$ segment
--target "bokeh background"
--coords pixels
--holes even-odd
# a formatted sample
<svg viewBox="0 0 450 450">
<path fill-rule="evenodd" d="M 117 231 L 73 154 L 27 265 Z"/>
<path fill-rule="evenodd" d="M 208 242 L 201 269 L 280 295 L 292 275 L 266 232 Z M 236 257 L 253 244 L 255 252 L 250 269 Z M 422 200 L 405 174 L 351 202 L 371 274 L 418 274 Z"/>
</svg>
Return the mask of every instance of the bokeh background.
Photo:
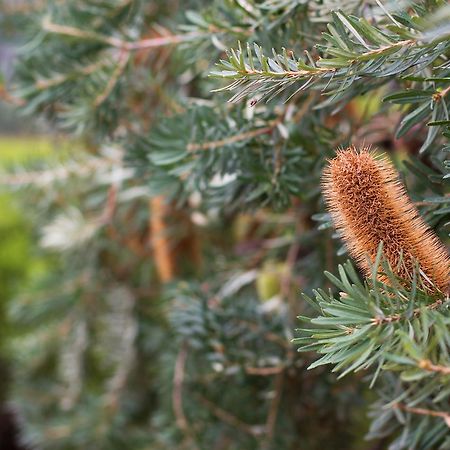
<svg viewBox="0 0 450 450">
<path fill-rule="evenodd" d="M 348 255 L 334 232 L 320 192 L 321 171 L 338 146 L 370 144 L 391 157 L 423 215 L 443 240 L 448 238 L 448 198 L 442 150 L 446 138 L 424 126 L 428 120 L 443 119 L 448 101 L 439 102 L 431 94 L 444 91 L 449 69 L 443 66 L 440 81 L 406 105 L 384 102 L 382 98 L 415 81 L 372 78 L 314 109 L 323 99 L 319 89 L 295 94 L 294 85 L 266 104 L 257 94 L 229 104 L 230 92 L 211 92 L 225 83 L 208 75 L 238 42 L 256 41 L 269 55 L 272 47 L 300 54 L 310 49 L 305 61 L 318 60 L 317 47 L 334 8 L 384 26 L 389 20 L 377 1 L 227 0 L 167 0 L 163 1 L 107 0 L 0 0 L 0 450 L 156 450 L 161 449 L 208 450 L 383 450 L 404 430 L 395 417 L 375 403 L 378 394 L 368 388 L 364 371 L 339 379 L 326 365 L 307 371 L 317 354 L 298 352 L 293 340 L 299 316 L 316 314 L 301 292 L 311 296 L 316 288 L 338 292 L 323 271 L 335 272 Z M 409 2 L 386 2 L 389 11 L 415 11 Z M 441 7 L 443 2 L 420 2 L 417 11 Z M 124 41 L 138 44 L 136 48 L 121 47 Z M 399 437 L 395 449 L 406 448 Z"/>
</svg>

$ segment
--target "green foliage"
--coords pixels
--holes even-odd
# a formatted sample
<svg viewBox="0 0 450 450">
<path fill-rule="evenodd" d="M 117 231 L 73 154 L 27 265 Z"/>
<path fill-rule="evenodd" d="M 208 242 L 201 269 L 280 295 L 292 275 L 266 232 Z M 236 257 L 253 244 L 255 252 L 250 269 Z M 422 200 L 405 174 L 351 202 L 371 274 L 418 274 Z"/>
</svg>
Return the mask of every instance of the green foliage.
<svg viewBox="0 0 450 450">
<path fill-rule="evenodd" d="M 4 401 L 7 392 L 10 375 L 7 361 L 10 348 L 7 344 L 7 339 L 14 331 L 6 319 L 7 310 L 13 296 L 17 295 L 23 285 L 33 279 L 40 276 L 51 267 L 50 261 L 34 252 L 32 241 L 31 229 L 24 212 L 19 206 L 13 203 L 11 194 L 3 192 L 0 195 L 0 281 L 2 288 L 0 296 L 0 336 L 1 340 L 0 349 L 1 366 L 0 401 Z M 48 139 L 15 138 L 4 137 L 0 139 L 0 150 L 1 154 L 0 163 L 3 169 L 10 167 L 13 163 L 19 161 L 24 164 L 40 154 L 48 157 L 52 149 Z M 35 145 L 36 154 L 32 156 L 29 149 L 31 143 Z"/>
<path fill-rule="evenodd" d="M 338 394 L 343 406 L 340 417 L 334 425 L 328 417 L 329 428 L 325 429 L 315 421 L 311 411 L 326 416 L 333 413 L 333 405 L 325 401 L 334 395 L 331 379 L 315 386 L 309 386 L 302 374 L 309 359 L 297 356 L 289 342 L 291 335 L 290 321 L 286 317 L 287 307 L 279 301 L 276 307 L 258 301 L 252 288 L 254 274 L 248 273 L 234 275 L 217 290 L 193 284 L 179 286 L 172 294 L 174 301 L 171 306 L 170 321 L 178 336 L 180 355 L 186 354 L 188 371 L 184 400 L 193 406 L 185 408 L 190 422 L 198 424 L 195 435 L 203 448 L 210 448 L 221 442 L 223 435 L 230 426 L 235 427 L 234 448 L 258 448 L 265 443 L 271 426 L 271 418 L 274 408 L 279 408 L 279 422 L 286 432 L 274 435 L 274 448 L 288 448 L 290 444 L 289 413 L 296 404 L 304 406 L 298 412 L 300 421 L 315 431 L 304 436 L 304 444 L 314 448 L 322 443 L 332 442 L 338 446 L 355 439 L 348 430 L 339 432 L 333 427 L 350 420 L 350 410 L 345 411 L 345 405 L 352 404 L 353 387 L 349 384 L 342 384 Z M 272 396 L 259 397 L 263 391 L 273 392 Z M 299 394 L 293 399 L 288 392 L 294 390 Z M 211 379 L 205 386 L 203 379 Z M 303 405 L 303 396 L 308 397 Z M 312 389 L 308 395 L 305 389 Z M 305 408 L 308 403 L 309 413 Z"/>
<path fill-rule="evenodd" d="M 373 279 L 362 283 L 351 264 L 347 263 L 339 268 L 340 278 L 326 274 L 340 292 L 338 298 L 321 290 L 315 291 L 315 300 L 306 299 L 318 309 L 320 316 L 310 319 L 305 317 L 301 318 L 314 327 L 299 330 L 303 336 L 295 339 L 302 351 L 314 350 L 323 355 L 308 368 L 312 369 L 324 364 L 334 364 L 333 372 L 341 372 L 340 378 L 351 372 L 365 371 L 371 373 L 371 386 L 376 386 L 380 391 L 380 400 L 375 404 L 376 415 L 369 436 L 397 435 L 393 441 L 394 448 L 444 448 L 448 442 L 448 403 L 450 394 L 449 311 L 449 298 L 437 293 L 435 299 L 421 289 L 420 276 L 418 271 L 415 281 L 410 288 L 403 287 L 385 263 L 373 269 Z M 389 277 L 389 284 L 379 282 L 376 277 L 380 271 Z"/>
<path fill-rule="evenodd" d="M 323 56 L 316 60 L 306 51 L 306 58 L 296 58 L 293 52 L 284 48 L 281 55 L 273 50 L 273 57 L 266 56 L 261 46 L 248 44 L 244 50 L 240 44 L 238 50 L 231 49 L 227 60 L 222 60 L 219 65 L 220 71 L 211 72 L 213 76 L 233 80 L 231 84 L 219 90 L 237 91 L 229 101 L 238 102 L 248 95 L 257 99 L 268 97 L 269 100 L 285 91 L 289 92 L 288 101 L 292 96 L 308 89 L 317 89 L 329 96 L 319 107 L 333 105 L 340 101 L 347 101 L 397 77 L 402 81 L 414 81 L 423 88 L 409 89 L 384 97 L 384 101 L 411 106 L 410 111 L 401 122 L 396 134 L 397 138 L 401 137 L 417 124 L 426 121 L 430 129 L 420 151 L 426 151 L 437 135 L 440 126 L 449 124 L 449 100 L 442 94 L 443 88 L 448 82 L 449 68 L 442 58 L 449 50 L 449 30 L 441 28 L 441 24 L 449 13 L 448 7 L 442 7 L 433 13 L 435 22 L 422 19 L 416 20 L 404 14 L 389 16 L 394 24 L 385 25 L 383 29 L 372 25 L 366 20 L 340 11 L 332 12 L 332 20 L 327 26 L 327 32 L 322 35 L 327 45 L 317 45 L 317 49 Z M 415 76 L 434 65 L 429 77 Z"/>
<path fill-rule="evenodd" d="M 139 170 L 143 167 L 149 180 L 151 193 L 172 195 L 181 204 L 195 191 L 204 197 L 201 208 L 205 210 L 218 206 L 222 211 L 269 206 L 281 211 L 290 205 L 292 196 L 308 199 L 317 192 L 310 189 L 311 175 L 316 169 L 320 157 L 309 147 L 308 140 L 314 133 L 324 133 L 323 127 L 312 118 L 304 118 L 310 129 L 309 133 L 301 134 L 294 128 L 288 129 L 281 126 L 281 116 L 276 117 L 272 111 L 250 112 L 244 107 L 229 112 L 224 108 L 216 108 L 199 106 L 191 108 L 186 112 L 161 121 L 148 136 L 138 136 L 130 148 L 130 159 Z M 177 134 L 172 133 L 176 126 Z"/>
<path fill-rule="evenodd" d="M 20 51 L 14 78 L 7 86 L 24 115 L 43 116 L 54 129 L 81 136 L 73 150 L 56 161 L 36 164 L 34 171 L 15 168 L 2 182 L 14 189 L 33 221 L 40 245 L 57 261 L 56 268 L 30 282 L 8 310 L 15 337 L 7 344 L 14 356 L 15 381 L 10 397 L 24 418 L 23 439 L 40 449 L 274 449 L 407 449 L 448 448 L 448 299 L 423 293 L 418 282 L 408 290 L 391 277 L 391 285 L 362 279 L 349 263 L 339 266 L 340 279 L 331 275 L 345 251 L 334 234 L 320 194 L 320 178 L 326 161 L 340 145 L 372 145 L 389 152 L 400 167 L 410 195 L 429 224 L 444 238 L 449 225 L 449 28 L 449 7 L 442 1 L 392 2 L 344 0 L 236 0 L 138 1 L 66 0 L 39 2 L 31 12 L 14 12 L 16 39 L 28 42 Z M 158 278 L 163 238 L 168 238 L 167 257 L 176 256 L 176 276 L 165 284 Z M 291 341 L 297 315 L 310 324 L 297 340 L 306 352 L 297 353 Z M 261 285 L 269 267 L 277 267 L 275 288 Z M 372 426 L 363 414 L 374 399 Z M 163 196 L 166 218 L 152 201 Z M 347 378 L 337 381 L 325 363 Z M 375 442 L 362 442 L 365 432 Z M 210 76 L 219 59 L 219 71 Z"/>
</svg>

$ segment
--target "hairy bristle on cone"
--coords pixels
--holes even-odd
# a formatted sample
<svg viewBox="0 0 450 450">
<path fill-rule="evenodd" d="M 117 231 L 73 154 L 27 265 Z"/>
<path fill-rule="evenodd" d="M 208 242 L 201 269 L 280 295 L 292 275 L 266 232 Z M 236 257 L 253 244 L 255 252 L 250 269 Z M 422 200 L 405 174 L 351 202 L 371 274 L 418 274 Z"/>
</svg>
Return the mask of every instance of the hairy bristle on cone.
<svg viewBox="0 0 450 450">
<path fill-rule="evenodd" d="M 368 277 L 371 272 L 370 265 L 374 263 L 380 243 L 383 242 L 383 251 L 394 272 L 403 280 L 411 281 L 415 263 L 419 265 L 424 285 L 429 289 L 437 290 L 448 293 L 450 281 L 450 258 L 444 246 L 425 223 L 409 199 L 403 186 L 399 181 L 397 172 L 386 158 L 379 158 L 367 149 L 358 150 L 354 148 L 337 151 L 337 156 L 331 160 L 323 175 L 323 189 L 325 200 L 335 225 L 343 238 L 350 253 Z"/>
</svg>

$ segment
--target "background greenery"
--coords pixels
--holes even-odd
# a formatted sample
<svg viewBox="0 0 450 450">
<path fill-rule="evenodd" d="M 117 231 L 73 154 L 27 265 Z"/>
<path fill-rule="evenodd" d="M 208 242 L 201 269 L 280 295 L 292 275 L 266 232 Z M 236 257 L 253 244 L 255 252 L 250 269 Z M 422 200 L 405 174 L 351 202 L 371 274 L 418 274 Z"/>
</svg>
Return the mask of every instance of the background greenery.
<svg viewBox="0 0 450 450">
<path fill-rule="evenodd" d="M 242 0 L 208 1 L 67 0 L 2 2 L 0 18 L 6 40 L 20 48 L 12 70 L 5 70 L 1 98 L 21 112 L 2 129 L 27 129 L 18 139 L 5 134 L 2 154 L 5 213 L 0 217 L 5 289 L 2 293 L 3 351 L 13 376 L 4 394 L 20 425 L 20 441 L 25 447 L 49 450 L 179 449 L 448 449 L 449 347 L 448 298 L 441 294 L 439 307 L 428 309 L 437 299 L 403 288 L 393 289 L 362 278 L 346 261 L 347 256 L 324 208 L 320 185 L 323 168 L 338 146 L 370 145 L 390 154 L 422 215 L 443 240 L 448 239 L 449 203 L 448 191 L 449 9 L 445 1 L 398 2 L 317 0 Z M 357 333 L 343 336 L 350 325 L 359 331 L 369 319 L 397 316 L 359 343 Z M 339 381 L 329 365 L 307 370 L 318 358 L 318 350 L 339 370 L 351 372 Z M 308 351 L 299 354 L 294 336 Z M 420 363 L 431 360 L 438 371 Z M 45 137 L 36 137 L 35 130 L 45 130 Z"/>
</svg>

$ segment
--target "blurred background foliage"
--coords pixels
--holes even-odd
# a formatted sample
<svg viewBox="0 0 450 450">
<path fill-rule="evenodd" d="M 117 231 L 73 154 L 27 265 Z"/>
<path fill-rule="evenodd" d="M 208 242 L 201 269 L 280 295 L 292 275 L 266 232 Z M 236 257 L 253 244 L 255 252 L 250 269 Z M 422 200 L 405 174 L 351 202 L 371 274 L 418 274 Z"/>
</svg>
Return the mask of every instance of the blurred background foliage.
<svg viewBox="0 0 450 450">
<path fill-rule="evenodd" d="M 432 448 L 415 432 L 421 428 L 409 416 L 378 407 L 371 441 L 363 440 L 371 424 L 367 409 L 379 396 L 364 383 L 364 371 L 338 381 L 326 366 L 307 371 L 317 354 L 297 352 L 293 342 L 298 314 L 311 315 L 314 308 L 300 298 L 300 290 L 311 296 L 316 288 L 338 292 L 323 271 L 334 272 L 347 257 L 324 209 L 319 183 L 324 164 L 339 146 L 368 144 L 389 153 L 400 169 L 412 199 L 443 240 L 449 237 L 448 168 L 445 158 L 448 98 L 444 94 L 448 81 L 448 39 L 437 42 L 425 20 L 439 11 L 437 27 L 447 37 L 445 1 L 407 2 L 268 0 L 170 0 L 149 2 L 132 0 L 3 1 L 0 5 L 1 41 L 0 161 L 2 165 L 0 237 L 2 352 L 1 380 L 12 374 L 3 387 L 4 408 L 16 424 L 18 446 L 47 450 L 113 449 L 344 449 L 359 450 Z M 321 55 L 336 73 L 291 97 L 300 86 L 270 72 L 292 68 L 294 53 L 302 56 L 311 72 Z M 237 42 L 254 44 L 268 58 L 254 84 L 249 76 L 249 54 L 239 53 Z M 426 50 L 396 44 L 401 38 L 413 41 L 419 33 L 429 33 Z M 385 33 L 355 29 L 355 17 L 362 17 Z M 396 51 L 385 55 L 379 48 L 390 37 Z M 210 77 L 220 59 L 227 73 Z M 365 53 L 366 38 L 376 57 L 372 60 Z M 263 97 L 275 86 L 275 97 L 267 104 Z M 352 73 L 354 59 L 361 59 L 360 73 Z M 328 30 L 334 38 L 327 47 L 322 34 Z M 377 64 L 386 71 L 384 79 L 375 77 Z M 394 376 L 384 387 L 398 387 L 400 381 Z M 232 83 L 224 92 L 210 92 L 226 85 L 220 77 Z M 440 119 L 444 122 L 428 129 L 425 123 Z M 226 101 L 237 94 L 238 104 Z M 443 428 L 436 418 L 432 426 Z"/>
</svg>

